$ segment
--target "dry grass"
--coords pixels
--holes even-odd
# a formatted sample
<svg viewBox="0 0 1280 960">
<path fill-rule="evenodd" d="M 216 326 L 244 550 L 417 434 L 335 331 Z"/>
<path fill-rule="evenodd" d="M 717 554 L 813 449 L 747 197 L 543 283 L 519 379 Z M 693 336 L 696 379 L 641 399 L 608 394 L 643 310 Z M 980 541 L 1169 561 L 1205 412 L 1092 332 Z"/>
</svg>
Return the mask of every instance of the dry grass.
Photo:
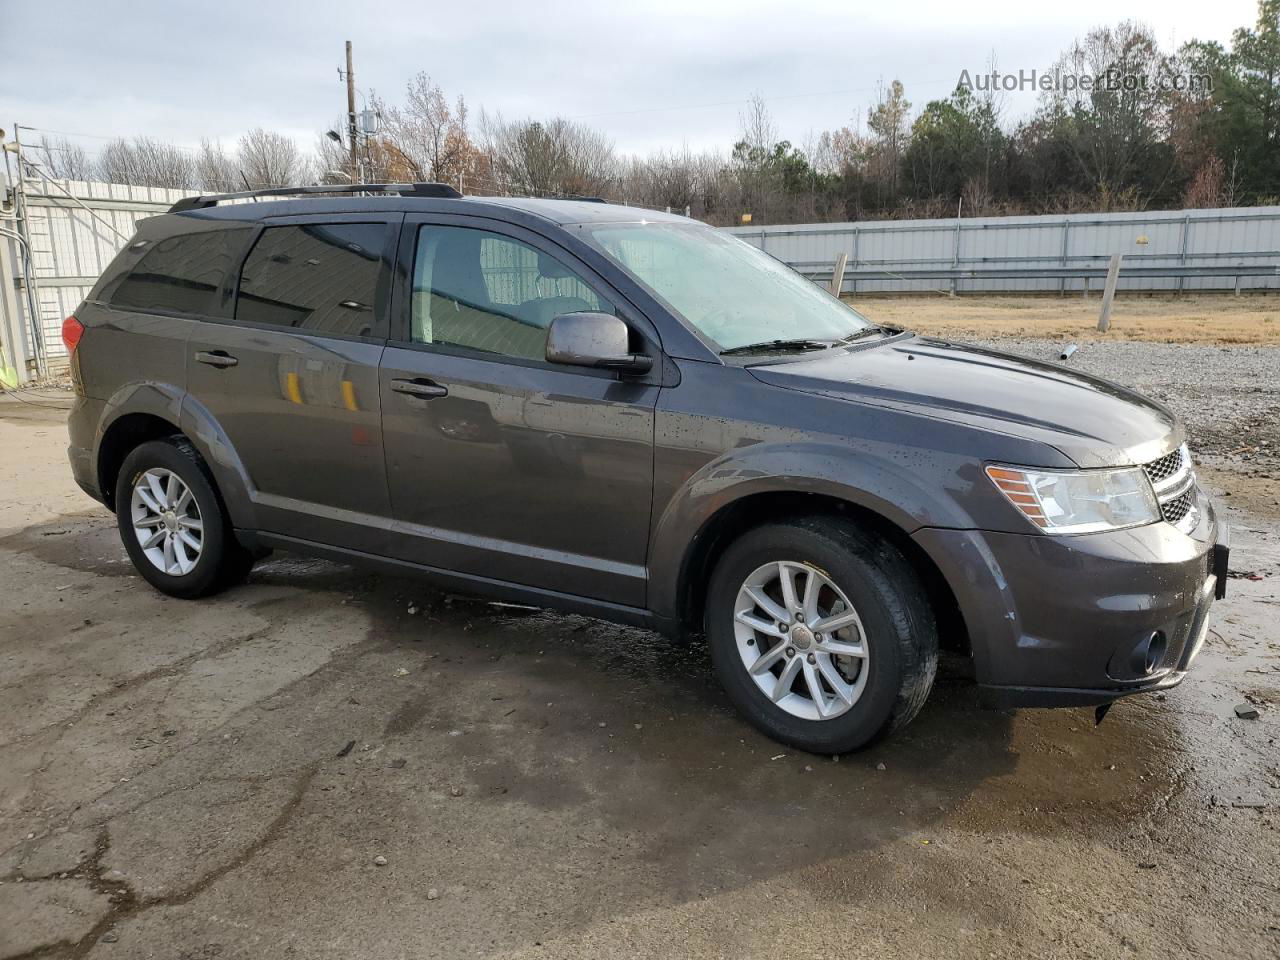
<svg viewBox="0 0 1280 960">
<path fill-rule="evenodd" d="M 1280 345 L 1280 295 L 1255 295 L 1238 297 L 1228 295 L 1148 296 L 1116 297 L 1109 334 L 1099 334 L 1096 327 L 1101 298 L 1096 295 L 1086 300 L 1078 295 L 1061 297 L 1028 296 L 1020 297 L 973 296 L 846 297 L 859 311 L 877 322 L 907 327 L 921 333 L 954 337 L 1040 337 L 1086 341 L 1101 339 L 1210 344 Z"/>
</svg>

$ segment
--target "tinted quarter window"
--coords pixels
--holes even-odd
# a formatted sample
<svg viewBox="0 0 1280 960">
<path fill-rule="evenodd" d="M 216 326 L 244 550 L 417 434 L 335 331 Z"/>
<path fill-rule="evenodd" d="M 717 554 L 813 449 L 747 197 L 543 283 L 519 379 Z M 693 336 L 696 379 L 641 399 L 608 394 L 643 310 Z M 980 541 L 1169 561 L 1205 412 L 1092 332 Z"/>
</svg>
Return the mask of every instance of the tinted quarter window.
<svg viewBox="0 0 1280 960">
<path fill-rule="evenodd" d="M 388 227 L 384 224 L 310 224 L 266 228 L 242 267 L 235 314 L 237 320 L 284 326 L 316 333 L 373 337 L 379 314 L 379 278 Z"/>
<path fill-rule="evenodd" d="M 547 330 L 554 316 L 584 311 L 615 312 L 612 303 L 597 295 L 583 279 L 558 259 L 510 237 L 471 228 L 426 225 L 418 231 L 411 306 L 411 336 L 413 341 L 458 346 L 525 359 L 544 359 Z"/>
<path fill-rule="evenodd" d="M 139 240 L 127 247 L 125 254 L 137 257 L 136 262 L 103 291 L 102 297 L 115 307 L 132 310 L 214 315 L 219 313 L 218 295 L 225 276 L 249 238 L 249 228 L 209 230 L 153 240 Z"/>
</svg>

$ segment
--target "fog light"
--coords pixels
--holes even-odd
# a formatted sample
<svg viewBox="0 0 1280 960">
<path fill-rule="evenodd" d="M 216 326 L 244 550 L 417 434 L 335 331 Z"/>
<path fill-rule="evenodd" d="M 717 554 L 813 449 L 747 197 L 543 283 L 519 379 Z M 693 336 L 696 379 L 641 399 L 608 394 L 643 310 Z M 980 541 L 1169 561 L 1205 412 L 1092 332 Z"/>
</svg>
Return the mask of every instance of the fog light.
<svg viewBox="0 0 1280 960">
<path fill-rule="evenodd" d="M 1163 661 L 1167 648 L 1167 640 L 1163 631 L 1154 631 L 1146 641 L 1142 643 L 1134 650 L 1133 663 L 1135 669 L 1142 675 L 1149 675 L 1155 672 Z"/>
</svg>

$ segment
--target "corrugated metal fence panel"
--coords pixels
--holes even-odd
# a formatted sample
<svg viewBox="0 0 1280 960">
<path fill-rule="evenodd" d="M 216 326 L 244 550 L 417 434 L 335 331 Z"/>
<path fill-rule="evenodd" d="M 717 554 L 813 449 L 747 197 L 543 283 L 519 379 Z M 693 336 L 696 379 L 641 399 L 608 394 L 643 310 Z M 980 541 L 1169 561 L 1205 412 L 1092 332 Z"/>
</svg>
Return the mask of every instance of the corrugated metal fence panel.
<svg viewBox="0 0 1280 960">
<path fill-rule="evenodd" d="M 828 270 L 841 251 L 849 255 L 849 270 L 878 271 L 880 276 L 846 279 L 845 292 L 921 292 L 951 288 L 947 280 L 902 279 L 895 272 L 913 268 L 1054 268 L 1105 267 L 1112 253 L 1124 254 L 1124 264 L 1169 267 L 1280 264 L 1280 206 L 1156 212 L 1038 216 L 734 227 L 726 229 L 801 270 Z M 957 292 L 1081 291 L 1086 283 L 1082 278 L 981 278 L 956 280 Z M 1236 285 L 1235 277 L 1127 277 L 1122 267 L 1118 288 L 1133 291 L 1230 290 Z M 1240 278 L 1241 289 L 1280 289 L 1280 276 L 1248 276 Z"/>
<path fill-rule="evenodd" d="M 61 337 L 62 320 L 71 314 L 88 293 L 96 279 L 133 234 L 139 220 L 162 213 L 190 191 L 84 181 L 30 179 L 24 183 L 29 222 L 26 229 L 31 247 L 43 348 L 50 372 L 56 373 L 66 368 L 67 356 Z M 22 330 L 31 331 L 25 297 L 18 296 L 18 311 Z M 17 275 L 24 274 L 25 264 L 19 256 Z M 32 358 L 31 344 L 26 344 L 27 360 Z"/>
</svg>

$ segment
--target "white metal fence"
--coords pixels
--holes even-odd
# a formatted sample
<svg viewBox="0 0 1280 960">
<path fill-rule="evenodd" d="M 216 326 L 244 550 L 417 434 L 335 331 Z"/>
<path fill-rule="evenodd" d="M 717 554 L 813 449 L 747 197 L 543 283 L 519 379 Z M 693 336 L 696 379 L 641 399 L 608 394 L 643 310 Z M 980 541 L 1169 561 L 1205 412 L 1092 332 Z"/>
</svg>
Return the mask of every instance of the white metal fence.
<svg viewBox="0 0 1280 960">
<path fill-rule="evenodd" d="M 1148 291 L 1280 289 L 1280 206 L 1129 213 L 734 227 L 727 229 L 817 280 L 830 279 L 833 262 L 842 251 L 849 257 L 843 289 L 845 293 L 924 292 L 940 289 L 958 292 L 1059 292 L 1097 290 L 1111 255 L 1123 254 L 1119 289 Z"/>
<path fill-rule="evenodd" d="M 21 383 L 43 370 L 53 374 L 66 367 L 66 354 L 61 338 L 61 321 L 76 308 L 113 257 L 135 231 L 137 220 L 163 212 L 188 191 L 80 181 L 34 179 L 26 179 L 6 192 L 7 205 L 0 223 L 0 307 L 0 343 L 4 347 L 0 373 Z M 20 233 L 25 243 L 13 236 Z"/>
<path fill-rule="evenodd" d="M 960 292 L 1064 292 L 1097 289 L 1111 254 L 1124 254 L 1119 287 L 1123 290 L 1166 291 L 1228 289 L 1280 289 L 1280 206 L 1161 212 L 793 225 L 728 228 L 817 280 L 827 280 L 839 252 L 849 256 L 843 291 L 850 293 L 919 292 L 942 289 Z M 132 234 L 139 219 L 166 211 L 185 191 L 77 181 L 56 181 L 34 178 L 5 193 L 9 203 L 0 217 L 0 379 L 23 381 L 41 371 L 56 373 L 66 365 L 60 334 L 62 320 L 75 309 L 109 261 Z M 15 236 L 19 233 L 29 241 L 30 257 Z"/>
</svg>

